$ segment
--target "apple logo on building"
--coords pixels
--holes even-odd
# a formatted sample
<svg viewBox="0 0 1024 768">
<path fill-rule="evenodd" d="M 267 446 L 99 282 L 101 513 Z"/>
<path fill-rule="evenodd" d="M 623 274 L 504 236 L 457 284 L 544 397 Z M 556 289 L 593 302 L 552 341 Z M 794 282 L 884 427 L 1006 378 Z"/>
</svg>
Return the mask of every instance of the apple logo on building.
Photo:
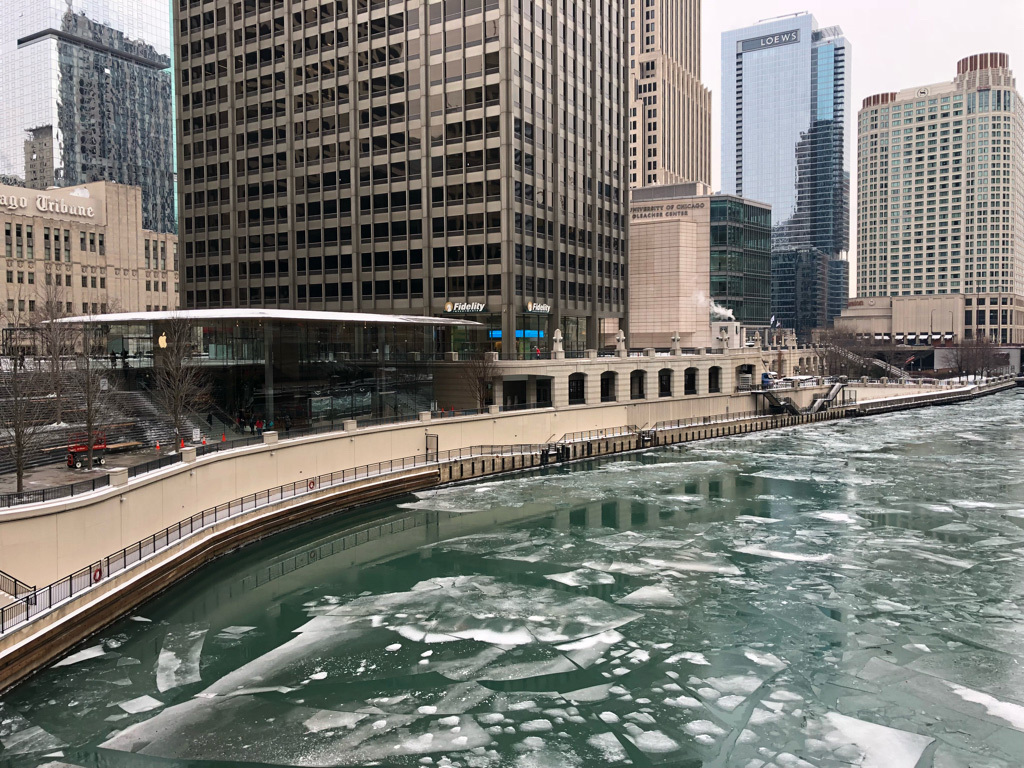
<svg viewBox="0 0 1024 768">
<path fill-rule="evenodd" d="M 163 349 L 167 349 L 167 344 L 166 333 L 162 333 L 158 338 L 158 344 L 159 348 Z"/>
<path fill-rule="evenodd" d="M 534 303 L 535 302 L 531 301 L 527 303 L 527 310 L 528 312 L 532 312 L 534 307 Z"/>
</svg>

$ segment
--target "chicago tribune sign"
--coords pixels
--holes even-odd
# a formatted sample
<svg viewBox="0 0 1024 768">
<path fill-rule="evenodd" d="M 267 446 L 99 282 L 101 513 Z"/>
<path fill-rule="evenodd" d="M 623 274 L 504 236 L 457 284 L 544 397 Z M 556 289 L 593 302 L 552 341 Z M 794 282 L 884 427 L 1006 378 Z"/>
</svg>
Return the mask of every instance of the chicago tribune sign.
<svg viewBox="0 0 1024 768">
<path fill-rule="evenodd" d="M 690 211 L 704 209 L 707 204 L 702 201 L 697 202 L 669 203 L 651 205 L 636 205 L 632 206 L 630 214 L 632 221 L 641 221 L 655 219 L 667 219 L 688 217 Z"/>
<path fill-rule="evenodd" d="M 739 42 L 740 51 L 744 53 L 798 43 L 800 40 L 800 29 L 795 29 L 787 31 L 750 39 L 743 40 Z"/>
<path fill-rule="evenodd" d="M 28 191 L 9 187 L 0 193 L 0 209 L 15 213 L 26 215 L 33 213 L 52 214 L 93 219 L 96 215 L 96 209 L 88 196 L 80 197 L 73 192 L 66 196 L 56 197 L 43 193 L 24 194 Z"/>
<path fill-rule="evenodd" d="M 448 301 L 444 306 L 444 313 L 476 313 L 485 311 L 485 304 L 477 302 L 454 302 Z"/>
</svg>

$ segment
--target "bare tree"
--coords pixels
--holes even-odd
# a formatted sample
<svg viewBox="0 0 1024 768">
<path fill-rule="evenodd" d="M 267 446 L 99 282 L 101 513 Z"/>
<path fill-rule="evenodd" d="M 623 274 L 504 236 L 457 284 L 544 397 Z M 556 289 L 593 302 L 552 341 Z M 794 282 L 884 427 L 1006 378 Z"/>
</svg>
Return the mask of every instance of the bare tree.
<svg viewBox="0 0 1024 768">
<path fill-rule="evenodd" d="M 100 433 L 100 427 L 108 423 L 111 415 L 110 393 L 115 389 L 116 383 L 113 372 L 104 367 L 101 361 L 104 349 L 102 344 L 103 330 L 99 324 L 87 319 L 79 323 L 63 323 L 71 329 L 70 340 L 75 362 L 68 372 L 70 386 L 81 407 L 82 426 L 86 437 L 85 463 L 87 468 L 92 469 L 94 458 L 94 445 Z"/>
<path fill-rule="evenodd" d="M 57 322 L 69 316 L 65 290 L 60 283 L 61 274 L 57 274 L 55 279 L 51 273 L 47 271 L 45 284 L 39 289 L 33 323 L 41 357 L 45 360 L 50 387 L 54 397 L 54 416 L 57 423 L 62 423 L 64 415 L 64 389 L 65 359 L 73 353 L 76 332 L 74 327 L 64 322 Z"/>
<path fill-rule="evenodd" d="M 2 320 L 7 329 L 8 348 L 4 350 L 9 357 L 0 374 L 0 450 L 10 457 L 15 469 L 17 493 L 24 491 L 24 475 L 31 457 L 40 448 L 47 436 L 53 434 L 53 398 L 49 396 L 46 378 L 37 368 L 26 363 L 24 352 L 30 338 L 19 334 L 18 329 L 27 327 L 27 316 L 20 311 L 24 301 L 20 297 L 15 305 L 18 309 L 3 315 Z"/>
<path fill-rule="evenodd" d="M 869 374 L 869 365 L 866 361 L 871 357 L 871 350 L 854 334 L 832 329 L 824 332 L 820 335 L 821 353 L 827 374 L 832 376 L 841 375 L 854 378 Z"/>
<path fill-rule="evenodd" d="M 465 367 L 467 379 L 467 385 L 473 397 L 478 409 L 483 410 L 487 405 L 488 398 L 492 396 L 494 379 L 497 371 L 497 353 L 489 352 L 484 352 L 481 356 L 473 358 L 465 362 Z"/>
<path fill-rule="evenodd" d="M 175 315 L 160 325 L 161 331 L 154 354 L 154 398 L 169 418 L 179 439 L 185 434 L 188 412 L 197 410 L 210 401 L 210 386 L 206 374 L 198 363 L 195 339 L 195 328 L 185 316 Z"/>
<path fill-rule="evenodd" d="M 980 334 L 968 339 L 962 339 L 954 354 L 954 365 L 959 376 L 983 375 L 1003 366 L 997 347 L 986 335 Z"/>
</svg>

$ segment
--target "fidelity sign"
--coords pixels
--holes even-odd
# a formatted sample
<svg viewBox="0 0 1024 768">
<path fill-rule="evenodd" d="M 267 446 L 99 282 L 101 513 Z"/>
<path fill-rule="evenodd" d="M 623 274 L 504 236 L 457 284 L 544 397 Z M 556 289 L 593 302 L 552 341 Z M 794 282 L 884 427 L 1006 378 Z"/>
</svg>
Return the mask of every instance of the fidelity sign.
<svg viewBox="0 0 1024 768">
<path fill-rule="evenodd" d="M 739 43 L 740 49 L 743 53 L 788 45 L 798 43 L 800 39 L 800 29 L 795 29 L 779 33 L 744 40 Z"/>
<path fill-rule="evenodd" d="M 551 308 L 549 304 L 534 302 L 527 302 L 526 308 L 528 313 L 543 314 L 550 314 Z"/>
<path fill-rule="evenodd" d="M 485 304 L 477 302 L 452 302 L 450 301 L 445 303 L 444 310 L 447 313 L 476 313 L 485 311 Z"/>
</svg>

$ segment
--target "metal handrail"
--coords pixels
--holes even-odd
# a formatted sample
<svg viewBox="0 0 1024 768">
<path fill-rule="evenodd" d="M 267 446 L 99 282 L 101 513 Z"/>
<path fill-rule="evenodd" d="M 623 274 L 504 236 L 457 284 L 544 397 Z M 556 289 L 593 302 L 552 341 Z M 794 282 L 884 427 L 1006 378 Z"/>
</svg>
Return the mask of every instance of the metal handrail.
<svg viewBox="0 0 1024 768">
<path fill-rule="evenodd" d="M 286 499 L 308 495 L 324 489 L 404 470 L 483 456 L 491 457 L 542 453 L 547 447 L 533 444 L 483 445 L 440 452 L 434 452 L 358 466 L 297 481 L 247 495 L 199 512 L 48 585 L 31 591 L 0 610 L 0 635 L 42 616 L 73 596 L 94 588 L 147 558 L 208 527 L 222 521 Z"/>
<path fill-rule="evenodd" d="M 41 503 L 91 492 L 109 486 L 109 475 L 105 475 L 88 480 L 82 481 L 72 484 L 37 490 L 0 494 L 0 509 L 24 504 Z"/>
</svg>

